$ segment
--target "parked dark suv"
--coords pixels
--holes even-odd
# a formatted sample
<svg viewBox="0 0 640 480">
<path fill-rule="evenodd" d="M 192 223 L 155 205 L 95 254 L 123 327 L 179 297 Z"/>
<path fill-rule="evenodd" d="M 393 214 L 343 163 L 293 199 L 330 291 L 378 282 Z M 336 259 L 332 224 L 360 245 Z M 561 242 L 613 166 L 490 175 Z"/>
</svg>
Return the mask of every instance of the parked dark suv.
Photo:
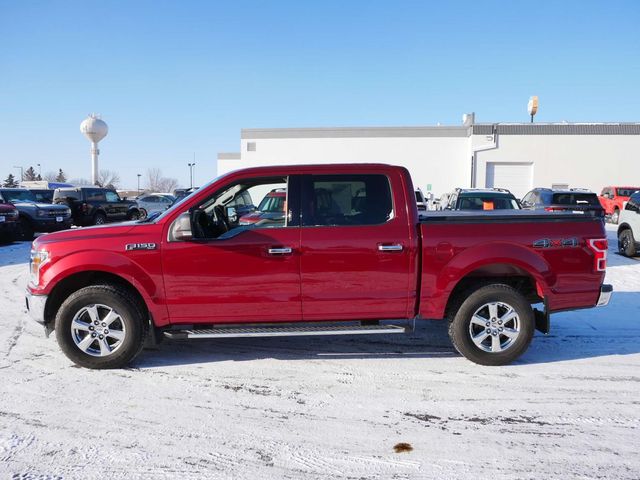
<svg viewBox="0 0 640 480">
<path fill-rule="evenodd" d="M 520 206 L 515 196 L 509 190 L 498 188 L 485 188 L 487 189 L 473 188 L 466 189 L 456 188 L 448 197 L 447 204 L 442 206 L 441 209 L 452 210 L 506 210 L 519 209 Z"/>
<path fill-rule="evenodd" d="M 54 205 L 38 202 L 34 195 L 28 189 L 18 188 L 2 188 L 0 191 L 0 201 L 8 202 L 14 205 L 17 209 L 19 213 L 19 222 L 16 234 L 17 240 L 32 240 L 35 232 L 53 232 L 69 228 L 71 225 L 71 214 L 69 209 L 62 205 Z"/>
<path fill-rule="evenodd" d="M 136 220 L 142 216 L 135 201 L 121 199 L 115 190 L 97 187 L 72 187 L 68 188 L 59 188 L 55 190 L 53 200 L 54 204 L 62 204 L 70 206 L 74 224 L 80 226 L 97 225 L 112 222 L 131 220 Z"/>
<path fill-rule="evenodd" d="M 597 194 L 586 189 L 563 189 L 535 188 L 526 194 L 522 200 L 522 209 L 553 211 L 567 211 L 584 213 L 585 214 L 604 218 L 604 210 L 601 205 L 599 200 Z"/>
</svg>

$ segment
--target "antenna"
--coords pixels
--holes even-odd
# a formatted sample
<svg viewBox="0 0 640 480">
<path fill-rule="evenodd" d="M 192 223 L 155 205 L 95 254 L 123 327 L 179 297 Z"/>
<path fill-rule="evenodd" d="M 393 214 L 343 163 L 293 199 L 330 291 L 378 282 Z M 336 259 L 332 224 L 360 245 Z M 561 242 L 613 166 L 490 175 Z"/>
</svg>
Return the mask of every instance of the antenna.
<svg viewBox="0 0 640 480">
<path fill-rule="evenodd" d="M 108 134 L 108 125 L 101 119 L 99 114 L 91 113 L 80 125 L 80 131 L 91 143 L 92 172 L 91 181 L 93 185 L 97 185 L 98 173 L 98 156 L 100 152 L 97 144 Z"/>
</svg>

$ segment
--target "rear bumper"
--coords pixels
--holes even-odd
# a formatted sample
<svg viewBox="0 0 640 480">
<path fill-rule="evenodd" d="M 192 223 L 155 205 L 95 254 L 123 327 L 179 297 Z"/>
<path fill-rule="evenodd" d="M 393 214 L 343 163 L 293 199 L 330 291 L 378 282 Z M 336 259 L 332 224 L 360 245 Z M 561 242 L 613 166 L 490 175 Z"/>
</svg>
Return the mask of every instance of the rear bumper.
<svg viewBox="0 0 640 480">
<path fill-rule="evenodd" d="M 607 284 L 603 284 L 601 287 L 600 292 L 596 306 L 606 306 L 609 302 L 612 295 L 613 289 L 612 285 Z"/>
<path fill-rule="evenodd" d="M 25 294 L 25 298 L 26 306 L 28 312 L 31 318 L 37 322 L 43 325 L 45 324 L 44 312 L 47 299 L 47 295 L 33 295 L 28 290 Z"/>
</svg>

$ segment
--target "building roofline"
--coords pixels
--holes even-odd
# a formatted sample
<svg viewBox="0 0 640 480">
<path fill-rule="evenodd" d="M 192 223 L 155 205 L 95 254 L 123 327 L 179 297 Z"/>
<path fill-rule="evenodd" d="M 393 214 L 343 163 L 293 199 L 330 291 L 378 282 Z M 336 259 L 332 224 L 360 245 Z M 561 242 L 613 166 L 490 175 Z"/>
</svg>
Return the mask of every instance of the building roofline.
<svg viewBox="0 0 640 480">
<path fill-rule="evenodd" d="M 332 127 L 310 128 L 269 128 L 241 129 L 241 139 L 273 139 L 296 138 L 364 138 L 381 137 L 385 138 L 400 137 L 470 137 L 471 131 L 468 126 L 418 126 L 416 127 Z"/>
<path fill-rule="evenodd" d="M 240 160 L 241 158 L 241 153 L 239 152 L 219 152 L 217 155 L 217 159 L 220 160 Z"/>
</svg>

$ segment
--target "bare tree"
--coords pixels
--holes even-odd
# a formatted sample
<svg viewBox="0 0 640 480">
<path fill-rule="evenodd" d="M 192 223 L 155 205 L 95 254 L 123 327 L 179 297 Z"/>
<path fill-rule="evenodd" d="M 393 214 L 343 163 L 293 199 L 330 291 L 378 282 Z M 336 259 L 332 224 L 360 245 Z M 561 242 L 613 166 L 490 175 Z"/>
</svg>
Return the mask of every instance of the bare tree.
<svg viewBox="0 0 640 480">
<path fill-rule="evenodd" d="M 74 178 L 76 179 L 72 179 L 68 182 L 73 185 L 80 186 L 88 186 L 92 185 L 90 180 L 83 178 Z"/>
<path fill-rule="evenodd" d="M 102 187 L 113 188 L 118 188 L 120 184 L 121 180 L 119 175 L 117 172 L 109 170 L 100 170 L 98 175 L 97 184 Z"/>
<path fill-rule="evenodd" d="M 43 176 L 43 179 L 50 182 L 55 182 L 58 174 L 57 173 L 53 171 L 48 171 L 50 172 L 46 172 Z"/>
<path fill-rule="evenodd" d="M 170 192 L 177 187 L 178 184 L 177 179 L 173 178 L 163 177 L 160 168 L 152 168 L 147 170 L 146 181 L 146 187 L 149 191 L 154 192 Z"/>
</svg>

